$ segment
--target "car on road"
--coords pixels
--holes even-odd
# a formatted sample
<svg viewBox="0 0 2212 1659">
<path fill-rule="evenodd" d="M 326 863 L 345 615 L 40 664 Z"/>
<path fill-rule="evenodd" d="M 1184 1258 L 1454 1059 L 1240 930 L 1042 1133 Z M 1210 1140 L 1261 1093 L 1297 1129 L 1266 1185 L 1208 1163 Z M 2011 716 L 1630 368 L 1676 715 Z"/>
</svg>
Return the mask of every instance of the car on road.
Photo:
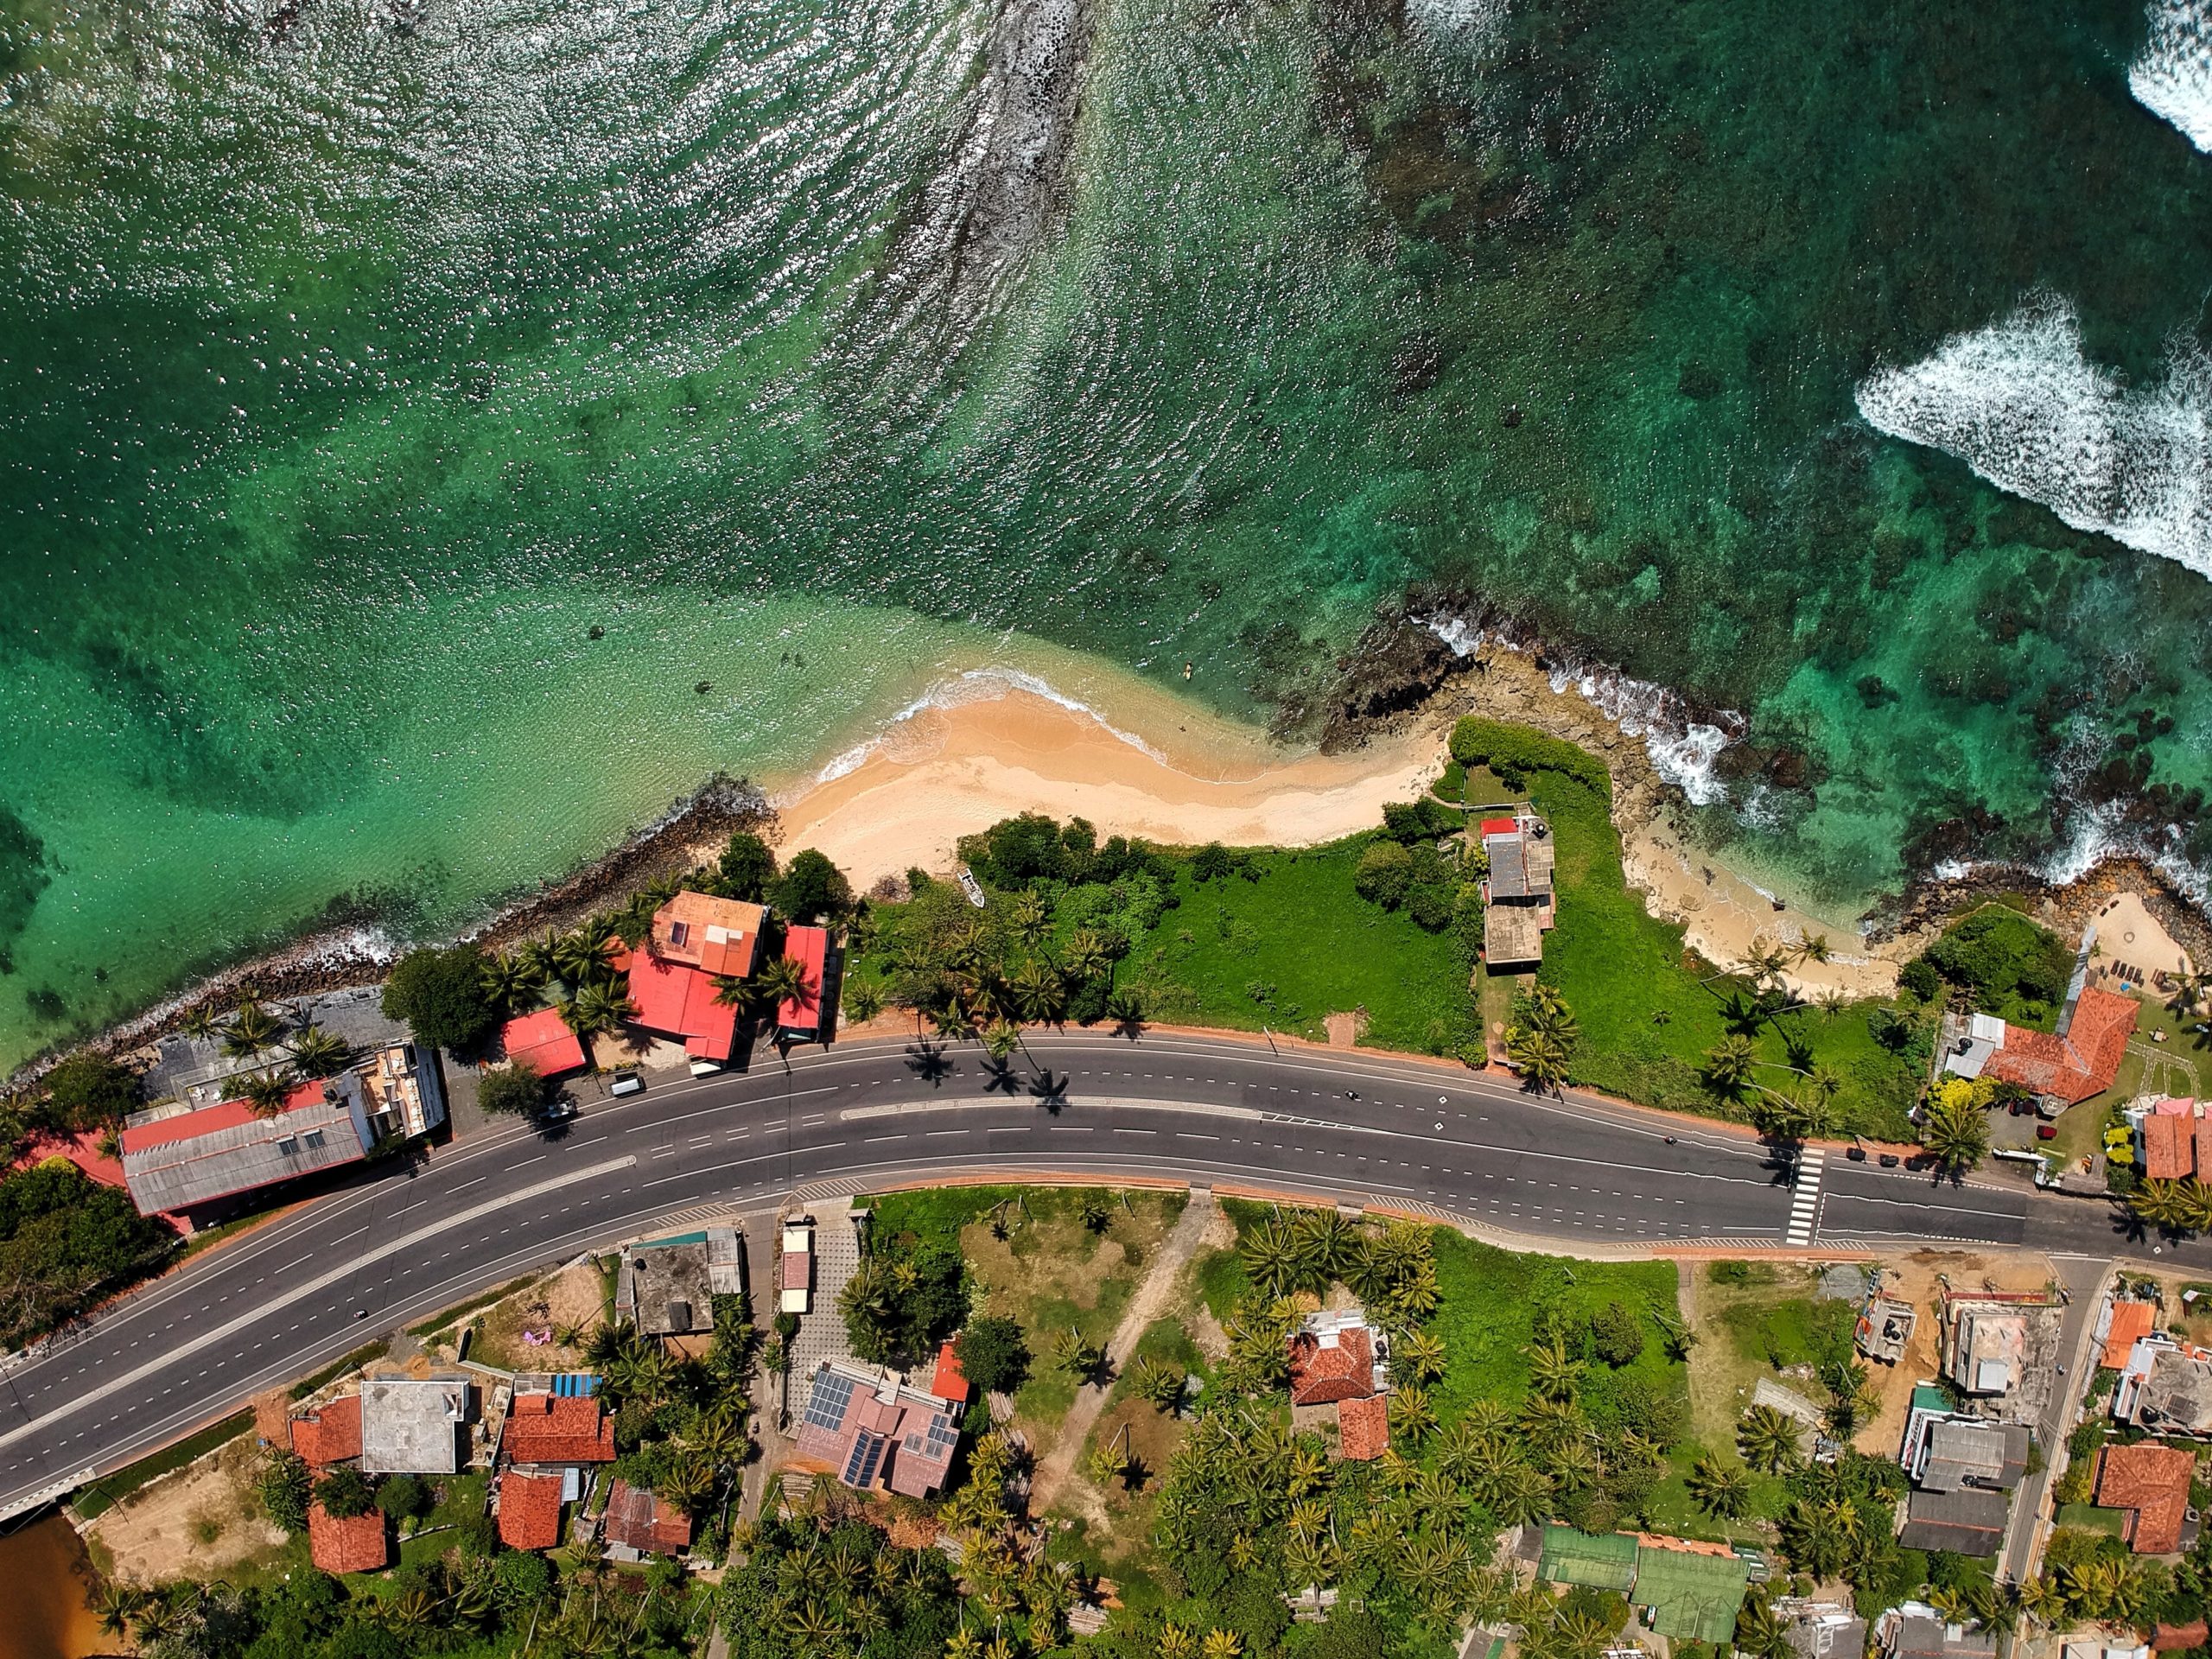
<svg viewBox="0 0 2212 1659">
<path fill-rule="evenodd" d="M 564 1095 L 548 1103 L 539 1114 L 540 1121 L 549 1125 L 561 1122 L 575 1116 L 579 1109 L 573 1097 Z"/>
<path fill-rule="evenodd" d="M 702 1058 L 693 1058 L 689 1064 L 690 1075 L 696 1079 L 721 1074 L 725 1069 L 722 1063 L 713 1059 Z"/>
<path fill-rule="evenodd" d="M 1879 1165 L 1885 1168 L 1894 1168 L 1898 1166 L 1901 1161 L 1899 1156 L 1894 1154 L 1885 1153 L 1878 1155 Z"/>
<path fill-rule="evenodd" d="M 642 1078 L 636 1071 L 625 1069 L 616 1071 L 610 1084 L 609 1092 L 612 1096 L 621 1096 L 642 1092 L 645 1087 Z"/>
</svg>

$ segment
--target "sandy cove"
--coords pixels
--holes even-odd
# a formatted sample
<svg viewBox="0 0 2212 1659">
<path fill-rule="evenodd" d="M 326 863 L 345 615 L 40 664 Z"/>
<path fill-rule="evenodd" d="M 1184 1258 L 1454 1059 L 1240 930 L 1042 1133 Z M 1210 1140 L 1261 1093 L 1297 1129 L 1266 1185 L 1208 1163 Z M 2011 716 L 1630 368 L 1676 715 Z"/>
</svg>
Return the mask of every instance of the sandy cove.
<svg viewBox="0 0 2212 1659">
<path fill-rule="evenodd" d="M 1298 753 L 1157 691 L 1094 715 L 1020 690 L 918 710 L 887 731 L 858 764 L 838 777 L 787 787 L 776 796 L 782 848 L 817 847 L 846 869 L 860 889 L 915 867 L 942 872 L 954 861 L 956 839 L 1024 810 L 1089 819 L 1102 835 L 1135 835 L 1166 843 L 1315 845 L 1378 824 L 1383 803 L 1412 798 L 1444 766 L 1447 730 L 1459 715 L 1475 712 L 1535 727 L 1602 754 L 1614 772 L 1614 820 L 1623 834 L 1627 874 L 1656 915 L 1687 925 L 1688 944 L 1717 963 L 1739 960 L 1757 940 L 1788 942 L 1825 934 L 1834 946 L 1831 963 L 1805 964 L 1793 975 L 1806 994 L 1863 996 L 1892 991 L 1898 966 L 1924 945 L 1924 934 L 1864 944 L 1853 923 L 1785 907 L 1688 842 L 1644 747 L 1573 690 L 1558 692 L 1529 657 L 1493 650 L 1484 670 L 1459 678 L 1402 727 L 1344 754 Z"/>
</svg>

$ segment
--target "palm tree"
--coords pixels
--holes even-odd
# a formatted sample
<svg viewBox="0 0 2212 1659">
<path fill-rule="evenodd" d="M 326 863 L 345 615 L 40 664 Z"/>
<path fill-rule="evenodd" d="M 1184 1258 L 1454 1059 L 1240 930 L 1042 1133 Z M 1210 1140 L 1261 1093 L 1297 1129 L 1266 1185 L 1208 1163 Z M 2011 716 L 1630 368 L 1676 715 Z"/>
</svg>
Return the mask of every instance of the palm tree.
<svg viewBox="0 0 2212 1659">
<path fill-rule="evenodd" d="M 884 1005 L 881 995 L 872 981 L 861 980 L 847 986 L 842 994 L 843 1010 L 849 1022 L 857 1025 L 865 1025 L 881 1013 Z"/>
<path fill-rule="evenodd" d="M 1135 1460 L 1126 1446 L 1126 1429 L 1096 1446 L 1088 1459 L 1088 1470 L 1093 1480 L 1103 1487 L 1129 1476 Z"/>
<path fill-rule="evenodd" d="M 525 1010 L 534 1003 L 546 979 L 520 950 L 490 955 L 483 965 L 483 982 L 486 994 L 504 1013 L 513 1014 Z"/>
<path fill-rule="evenodd" d="M 657 1496 L 674 1509 L 686 1515 L 695 1514 L 713 1488 L 714 1476 L 710 1465 L 702 1457 L 680 1458 L 658 1488 Z"/>
<path fill-rule="evenodd" d="M 1794 1465 L 1799 1457 L 1801 1430 L 1796 1421 L 1774 1406 L 1753 1405 L 1741 1417 L 1736 1436 L 1738 1450 L 1749 1465 L 1764 1473 L 1776 1474 Z"/>
<path fill-rule="evenodd" d="M 1972 1167 L 1987 1153 L 1990 1146 L 1990 1131 L 1985 1112 L 1970 1100 L 1939 1094 L 1931 1096 L 1923 1111 L 1920 1141 L 1944 1171 L 1956 1174 Z"/>
<path fill-rule="evenodd" d="M 817 989 L 816 981 L 810 977 L 804 964 L 789 956 L 780 956 L 759 968 L 753 979 L 757 1004 L 763 1011 L 772 1009 L 787 1001 L 802 1001 Z"/>
<path fill-rule="evenodd" d="M 557 936 L 551 943 L 549 952 L 555 976 L 569 983 L 581 986 L 611 974 L 611 955 L 605 933 L 594 934 L 581 929 Z"/>
<path fill-rule="evenodd" d="M 130 1626 L 145 1604 L 146 1592 L 108 1579 L 102 1581 L 90 1605 L 98 1614 L 102 1634 L 118 1639 L 128 1635 Z"/>
<path fill-rule="evenodd" d="M 1019 1012 L 1025 1020 L 1039 1022 L 1056 1021 L 1065 1007 L 1065 987 L 1058 970 L 1034 958 L 1027 959 L 1010 982 L 1008 987 Z"/>
<path fill-rule="evenodd" d="M 963 1624 L 946 1639 L 944 1659 L 979 1659 L 983 1650 L 983 1643 L 979 1636 Z"/>
<path fill-rule="evenodd" d="M 295 1082 L 289 1074 L 280 1069 L 248 1074 L 240 1084 L 240 1094 L 254 1116 L 264 1119 L 274 1119 L 283 1112 Z"/>
<path fill-rule="evenodd" d="M 211 1001 L 202 1001 L 186 1010 L 180 1021 L 180 1029 L 186 1037 L 196 1042 L 213 1042 L 221 1033 L 222 1026 Z"/>
<path fill-rule="evenodd" d="M 2127 1198 L 2132 1213 L 2145 1224 L 2175 1232 L 2183 1230 L 2183 1200 L 2180 1181 L 2158 1178 L 2144 1181 Z"/>
<path fill-rule="evenodd" d="M 273 1046 L 284 1030 L 283 1024 L 257 1001 L 249 1000 L 241 1003 L 223 1031 L 222 1044 L 226 1054 L 233 1058 L 251 1058 Z"/>
<path fill-rule="evenodd" d="M 1416 1332 L 1399 1339 L 1394 1345 L 1390 1355 L 1393 1371 L 1402 1373 L 1417 1383 L 1431 1382 L 1442 1375 L 1446 1357 L 1442 1341 L 1426 1332 Z"/>
<path fill-rule="evenodd" d="M 1582 1375 L 1581 1363 L 1569 1355 L 1561 1339 L 1554 1335 L 1549 1341 L 1534 1345 L 1529 1350 L 1530 1385 L 1538 1395 L 1548 1401 L 1563 1401 L 1572 1397 Z"/>
<path fill-rule="evenodd" d="M 1182 1368 L 1144 1357 L 1138 1360 L 1132 1370 L 1132 1390 L 1159 1411 L 1173 1411 L 1180 1402 L 1187 1389 L 1188 1378 Z"/>
<path fill-rule="evenodd" d="M 1734 1630 L 1734 1641 L 1737 1650 L 1752 1659 L 1783 1659 L 1789 1651 L 1789 1622 L 1778 1613 L 1764 1595 L 1746 1601 L 1738 1617 Z"/>
<path fill-rule="evenodd" d="M 349 1044 L 317 1025 L 310 1023 L 302 1026 L 289 1044 L 294 1065 L 306 1077 L 327 1077 L 343 1069 L 353 1051 Z"/>
<path fill-rule="evenodd" d="M 994 1060 L 1004 1063 L 1021 1046 L 1020 1030 L 1003 1019 L 993 1022 L 984 1032 L 982 1040 L 986 1051 Z"/>
<path fill-rule="evenodd" d="M 620 991 L 609 983 L 594 983 L 583 986 L 574 997 L 561 1005 L 562 1017 L 578 1037 L 586 1039 L 618 1031 L 623 1023 L 638 1016 L 637 1007 Z"/>
<path fill-rule="evenodd" d="M 1708 1514 L 1725 1520 L 1740 1517 L 1747 1508 L 1749 1498 L 1749 1477 L 1743 1466 L 1724 1464 L 1710 1452 L 1699 1457 L 1685 1478 L 1685 1485 L 1693 1500 Z"/>
<path fill-rule="evenodd" d="M 1756 1054 L 1750 1039 L 1738 1033 L 1729 1036 L 1706 1053 L 1701 1074 L 1708 1088 L 1726 1100 L 1738 1097 L 1750 1081 Z"/>
<path fill-rule="evenodd" d="M 1026 948 L 1033 950 L 1048 933 L 1050 926 L 1049 913 L 1041 897 L 1032 890 L 1018 894 L 1007 912 L 1010 928 L 1016 939 Z"/>
<path fill-rule="evenodd" d="M 1525 1086 L 1535 1093 L 1559 1092 L 1567 1076 L 1571 1059 L 1570 1046 L 1552 1032 L 1527 1027 L 1516 1027 L 1508 1031 L 1506 1048 L 1508 1062 L 1522 1075 Z"/>
<path fill-rule="evenodd" d="M 1115 1022 L 1117 1032 L 1126 1036 L 1134 1037 L 1141 1033 L 1145 1023 L 1145 1008 L 1142 996 L 1133 988 L 1123 987 L 1109 997 L 1106 1012 Z"/>
<path fill-rule="evenodd" d="M 1579 1039 L 1579 1023 L 1561 993 L 1553 985 L 1539 982 L 1529 994 L 1523 1022 L 1529 1029 L 1550 1035 L 1571 1049 Z"/>
<path fill-rule="evenodd" d="M 1072 977 L 1079 981 L 1089 980 L 1105 969 L 1109 960 L 1101 938 L 1094 929 L 1080 928 L 1071 938 L 1065 956 L 1066 969 Z"/>
<path fill-rule="evenodd" d="M 560 935 L 550 926 L 543 937 L 528 939 L 516 947 L 513 952 L 524 975 L 541 988 L 560 976 L 558 963 Z"/>
<path fill-rule="evenodd" d="M 1410 1385 L 1394 1389 L 1390 1394 L 1388 1410 L 1392 1432 L 1404 1441 L 1417 1443 L 1435 1427 L 1436 1417 L 1429 1395 L 1424 1389 Z"/>
<path fill-rule="evenodd" d="M 1216 1627 L 1209 1630 L 1200 1643 L 1200 1659 L 1241 1659 L 1243 1650 L 1239 1637 L 1229 1630 Z"/>
</svg>

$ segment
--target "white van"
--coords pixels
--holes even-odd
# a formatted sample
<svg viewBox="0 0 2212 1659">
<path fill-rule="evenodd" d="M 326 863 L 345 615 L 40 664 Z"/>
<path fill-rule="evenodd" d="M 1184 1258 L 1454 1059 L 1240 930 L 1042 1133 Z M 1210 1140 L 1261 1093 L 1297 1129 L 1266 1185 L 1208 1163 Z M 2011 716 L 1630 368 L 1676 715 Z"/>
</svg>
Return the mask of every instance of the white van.
<svg viewBox="0 0 2212 1659">
<path fill-rule="evenodd" d="M 689 1067 L 691 1077 L 699 1078 L 719 1075 L 724 1068 L 721 1063 L 709 1058 L 696 1057 L 690 1059 Z"/>
<path fill-rule="evenodd" d="M 642 1092 L 645 1086 L 641 1078 L 635 1071 L 625 1070 L 615 1072 L 609 1089 L 610 1096 L 621 1096 Z"/>
</svg>

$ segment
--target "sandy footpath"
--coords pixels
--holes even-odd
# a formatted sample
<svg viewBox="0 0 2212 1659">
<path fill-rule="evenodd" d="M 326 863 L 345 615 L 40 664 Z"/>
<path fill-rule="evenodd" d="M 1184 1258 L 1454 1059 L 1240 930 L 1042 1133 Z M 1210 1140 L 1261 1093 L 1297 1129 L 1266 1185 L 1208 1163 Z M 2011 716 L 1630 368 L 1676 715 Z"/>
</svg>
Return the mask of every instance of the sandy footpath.
<svg viewBox="0 0 2212 1659">
<path fill-rule="evenodd" d="M 1738 961 L 1757 940 L 1787 944 L 1816 934 L 1829 938 L 1833 960 L 1798 965 L 1790 976 L 1806 995 L 1880 995 L 1894 988 L 1897 969 L 1925 943 L 1916 937 L 1865 945 L 1852 919 L 1784 907 L 1687 841 L 1644 747 L 1572 690 L 1559 692 L 1529 659 L 1500 651 L 1484 671 L 1461 678 L 1403 728 L 1345 754 L 1294 751 L 1151 687 L 1094 714 L 1013 686 L 918 709 L 893 726 L 840 776 L 787 785 L 777 796 L 783 848 L 817 847 L 845 868 L 861 889 L 914 866 L 941 872 L 953 862 L 956 839 L 1023 810 L 1090 819 L 1102 836 L 1122 833 L 1171 843 L 1313 845 L 1377 824 L 1384 802 L 1413 798 L 1445 766 L 1446 734 L 1459 715 L 1476 712 L 1535 727 L 1601 753 L 1614 772 L 1616 823 L 1623 832 L 1627 873 L 1658 916 L 1686 925 L 1688 944 L 1714 961 Z"/>
</svg>

